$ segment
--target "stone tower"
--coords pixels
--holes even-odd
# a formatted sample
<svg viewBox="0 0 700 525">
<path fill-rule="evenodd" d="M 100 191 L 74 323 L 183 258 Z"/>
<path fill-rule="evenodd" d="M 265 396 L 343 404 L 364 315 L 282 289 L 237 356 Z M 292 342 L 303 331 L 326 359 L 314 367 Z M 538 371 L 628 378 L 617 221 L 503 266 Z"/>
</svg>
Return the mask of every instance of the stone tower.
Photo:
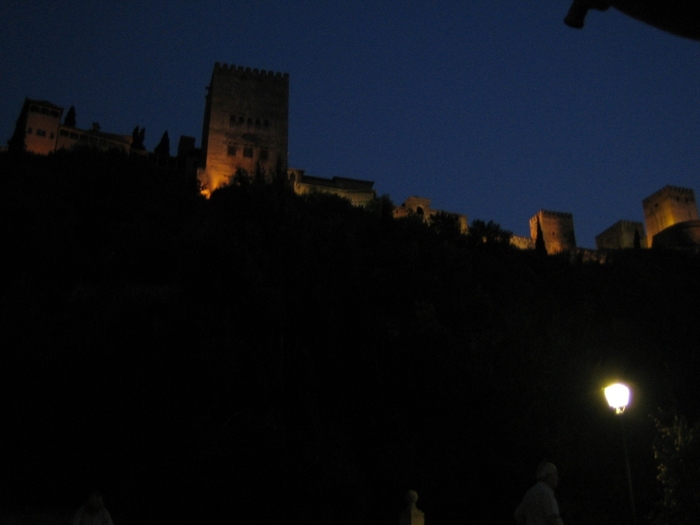
<svg viewBox="0 0 700 525">
<path fill-rule="evenodd" d="M 30 99 L 26 98 L 15 128 L 15 137 L 23 138 L 26 151 L 37 154 L 45 155 L 56 150 L 56 147 L 63 108 L 55 105 L 47 101 Z"/>
<path fill-rule="evenodd" d="M 202 139 L 202 155 L 204 164 L 197 172 L 204 193 L 208 194 L 217 188 L 227 184 L 236 173 L 243 169 L 250 176 L 260 172 L 268 176 L 276 172 L 286 173 L 288 161 L 288 125 L 289 75 L 218 63 L 214 67 L 206 99 Z"/>
<path fill-rule="evenodd" d="M 620 220 L 595 237 L 596 247 L 598 250 L 605 249 L 614 249 L 635 248 L 635 237 L 639 238 L 640 247 L 647 247 L 646 240 L 644 236 L 644 228 L 641 222 L 625 220 Z"/>
<path fill-rule="evenodd" d="M 570 213 L 541 210 L 530 219 L 530 231 L 532 239 L 536 239 L 537 233 L 537 222 L 539 221 L 543 234 L 546 249 L 548 254 L 552 254 L 575 249 L 576 245 L 573 220 L 573 215 Z"/>
<path fill-rule="evenodd" d="M 698 211 L 693 190 L 667 185 L 642 201 L 647 235 L 647 245 L 651 248 L 653 236 L 676 224 L 688 221 L 698 220 Z"/>
</svg>

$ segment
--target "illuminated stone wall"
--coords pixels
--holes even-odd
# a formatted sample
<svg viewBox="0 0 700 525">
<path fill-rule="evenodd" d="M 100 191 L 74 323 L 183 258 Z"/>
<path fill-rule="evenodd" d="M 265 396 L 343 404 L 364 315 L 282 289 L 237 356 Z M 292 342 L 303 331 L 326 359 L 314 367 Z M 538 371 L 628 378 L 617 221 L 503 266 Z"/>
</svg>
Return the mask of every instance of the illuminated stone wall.
<svg viewBox="0 0 700 525">
<path fill-rule="evenodd" d="M 69 150 L 79 147 L 87 147 L 108 150 L 116 149 L 129 153 L 132 140 L 131 135 L 121 135 L 102 132 L 98 129 L 84 130 L 63 125 L 60 123 L 64 108 L 47 101 L 26 99 L 17 122 L 17 128 L 24 133 L 25 148 L 27 152 L 44 155 L 63 149 Z"/>
<path fill-rule="evenodd" d="M 553 254 L 565 251 L 575 250 L 576 246 L 573 219 L 573 215 L 569 213 L 544 210 L 540 210 L 537 214 L 530 219 L 530 231 L 532 239 L 536 239 L 537 231 L 537 224 L 538 218 L 542 230 L 546 249 L 548 254 Z"/>
<path fill-rule="evenodd" d="M 303 170 L 295 169 L 287 169 L 287 176 L 288 180 L 296 194 L 301 195 L 318 192 L 337 195 L 346 199 L 356 206 L 365 206 L 376 198 L 376 192 L 373 188 L 374 182 L 356 179 L 338 177 L 334 177 L 330 179 L 305 175 Z"/>
<path fill-rule="evenodd" d="M 524 236 L 513 235 L 510 240 L 510 244 L 516 248 L 523 250 L 535 250 L 535 240 L 532 238 Z"/>
<path fill-rule="evenodd" d="M 695 220 L 699 219 L 696 201 L 693 190 L 668 185 L 646 198 L 642 202 L 647 235 L 648 246 L 652 246 L 653 237 L 665 229 L 682 222 Z"/>
<path fill-rule="evenodd" d="M 415 196 L 411 196 L 404 201 L 404 203 L 394 208 L 393 213 L 394 218 L 399 218 L 406 217 L 410 215 L 421 217 L 424 221 L 429 222 L 431 218 L 437 214 L 442 213 L 454 218 L 457 222 L 459 226 L 460 232 L 464 234 L 468 233 L 468 219 L 466 215 L 441 210 L 431 209 L 430 205 L 431 199 Z"/>
<path fill-rule="evenodd" d="M 85 147 L 96 148 L 104 151 L 111 150 L 118 150 L 127 153 L 131 151 L 132 135 L 120 135 L 102 132 L 98 130 L 83 130 L 62 125 L 59 129 L 59 135 L 56 144 L 56 150 L 64 149 L 69 150 L 76 148 Z"/>
<path fill-rule="evenodd" d="M 204 163 L 198 174 L 204 192 L 208 193 L 221 186 L 226 185 L 239 170 L 245 170 L 250 176 L 259 173 L 273 174 L 279 170 L 283 173 L 287 171 L 289 75 L 215 63 L 206 101 L 202 140 L 202 152 Z"/>
</svg>

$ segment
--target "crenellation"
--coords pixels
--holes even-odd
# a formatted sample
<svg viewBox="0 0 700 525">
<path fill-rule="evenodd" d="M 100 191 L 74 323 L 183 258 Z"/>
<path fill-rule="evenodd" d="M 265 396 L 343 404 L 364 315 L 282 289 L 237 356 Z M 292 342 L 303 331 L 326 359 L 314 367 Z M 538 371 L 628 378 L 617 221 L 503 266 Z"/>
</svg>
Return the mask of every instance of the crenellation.
<svg viewBox="0 0 700 525">
<path fill-rule="evenodd" d="M 556 211 L 542 209 L 540 212 L 541 213 L 546 216 L 557 217 L 567 218 L 572 217 L 572 213 Z"/>
<path fill-rule="evenodd" d="M 236 75 L 242 79 L 246 79 L 251 78 L 260 81 L 269 81 L 273 82 L 284 81 L 288 81 L 289 77 L 288 73 L 277 72 L 269 70 L 240 66 L 233 64 L 215 62 L 214 67 L 214 74 L 227 75 Z"/>
<path fill-rule="evenodd" d="M 658 190 L 651 195 L 642 200 L 644 206 L 645 205 L 651 202 L 655 199 L 665 195 L 675 194 L 678 196 L 686 196 L 695 200 L 694 192 L 692 189 L 686 188 L 671 185 L 667 185 L 662 188 Z"/>
</svg>

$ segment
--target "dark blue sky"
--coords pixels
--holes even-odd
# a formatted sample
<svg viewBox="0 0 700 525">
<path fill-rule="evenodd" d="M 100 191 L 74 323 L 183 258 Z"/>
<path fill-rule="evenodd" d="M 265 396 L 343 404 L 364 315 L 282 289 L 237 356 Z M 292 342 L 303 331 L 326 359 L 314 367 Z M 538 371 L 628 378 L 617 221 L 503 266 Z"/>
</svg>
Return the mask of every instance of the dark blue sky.
<svg viewBox="0 0 700 525">
<path fill-rule="evenodd" d="M 129 134 L 135 125 L 146 126 L 146 147 L 152 150 L 166 129 L 174 147 L 180 135 L 193 135 L 200 145 L 205 91 L 215 61 L 290 73 L 290 165 L 320 177 L 343 176 L 374 180 L 376 189 L 398 204 L 412 195 L 431 198 L 433 208 L 464 213 L 471 219 L 493 220 L 520 235 L 528 235 L 528 219 L 540 209 L 572 212 L 579 246 L 594 247 L 594 236 L 620 219 L 644 220 L 640 200 L 667 184 L 700 189 L 697 182 L 700 163 L 700 43 L 665 33 L 613 11 L 590 13 L 584 30 L 573 30 L 561 23 L 571 2 L 567 0 L 439 0 L 251 1 L 0 0 L 0 141 L 9 139 L 25 95 L 76 108 L 79 128 L 98 121 L 104 131 Z"/>
</svg>

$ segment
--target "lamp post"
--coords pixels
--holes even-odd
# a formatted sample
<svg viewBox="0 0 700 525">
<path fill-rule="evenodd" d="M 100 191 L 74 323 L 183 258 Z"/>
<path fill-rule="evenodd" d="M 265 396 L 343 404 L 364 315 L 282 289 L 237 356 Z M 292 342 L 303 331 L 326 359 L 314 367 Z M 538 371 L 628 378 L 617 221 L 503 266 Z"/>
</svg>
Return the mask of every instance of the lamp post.
<svg viewBox="0 0 700 525">
<path fill-rule="evenodd" d="M 630 391 L 628 387 L 620 383 L 616 383 L 605 388 L 604 393 L 609 406 L 615 410 L 615 414 L 622 416 L 629 403 L 630 395 Z M 635 507 L 631 475 L 626 440 L 624 421 L 624 417 L 621 417 L 622 438 L 626 471 L 630 501 L 631 521 L 634 525 L 635 519 Z"/>
</svg>

